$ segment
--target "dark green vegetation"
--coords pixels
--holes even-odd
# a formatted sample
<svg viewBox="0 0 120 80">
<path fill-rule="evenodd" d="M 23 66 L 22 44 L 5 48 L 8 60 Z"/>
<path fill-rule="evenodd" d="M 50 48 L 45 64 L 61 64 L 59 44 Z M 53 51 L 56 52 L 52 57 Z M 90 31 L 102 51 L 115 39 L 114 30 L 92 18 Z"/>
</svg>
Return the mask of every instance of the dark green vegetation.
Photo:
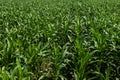
<svg viewBox="0 0 120 80">
<path fill-rule="evenodd" d="M 29 1 L 21 0 L 1 0 L 0 3 L 0 80 L 119 80 L 120 76 L 120 1 L 114 0 L 104 1 L 106 0 L 82 0 L 84 1 L 76 0 L 39 0 L 35 1 L 33 0 Z"/>
</svg>

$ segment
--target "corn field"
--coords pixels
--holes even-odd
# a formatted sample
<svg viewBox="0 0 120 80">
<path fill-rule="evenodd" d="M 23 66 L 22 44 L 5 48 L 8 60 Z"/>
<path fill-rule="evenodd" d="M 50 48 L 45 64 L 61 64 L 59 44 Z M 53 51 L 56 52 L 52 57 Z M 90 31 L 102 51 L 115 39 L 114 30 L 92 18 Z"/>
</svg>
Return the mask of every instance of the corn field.
<svg viewBox="0 0 120 80">
<path fill-rule="evenodd" d="M 0 80 L 120 80 L 120 0 L 0 0 Z"/>
</svg>

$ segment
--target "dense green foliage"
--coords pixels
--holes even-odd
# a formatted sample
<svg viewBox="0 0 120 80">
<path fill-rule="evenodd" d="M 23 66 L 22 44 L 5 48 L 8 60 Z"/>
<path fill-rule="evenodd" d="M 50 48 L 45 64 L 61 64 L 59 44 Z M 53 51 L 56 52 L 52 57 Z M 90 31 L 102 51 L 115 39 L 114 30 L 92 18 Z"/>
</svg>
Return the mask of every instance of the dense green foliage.
<svg viewBox="0 0 120 80">
<path fill-rule="evenodd" d="M 120 76 L 120 1 L 118 0 L 78 0 L 36 0 L 38 1 L 32 0 L 2 0 L 0 3 L 0 80 L 119 80 Z"/>
</svg>

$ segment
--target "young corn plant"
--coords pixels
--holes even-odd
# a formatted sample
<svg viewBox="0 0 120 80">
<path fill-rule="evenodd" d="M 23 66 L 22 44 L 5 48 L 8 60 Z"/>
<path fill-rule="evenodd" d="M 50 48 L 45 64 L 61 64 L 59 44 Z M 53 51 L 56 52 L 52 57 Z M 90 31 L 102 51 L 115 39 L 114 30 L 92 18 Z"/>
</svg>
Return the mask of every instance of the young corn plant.
<svg viewBox="0 0 120 80">
<path fill-rule="evenodd" d="M 82 36 L 83 38 L 82 29 L 83 31 L 80 20 L 79 18 L 76 18 L 76 24 L 75 28 L 76 38 L 74 45 L 75 50 L 74 61 L 73 61 L 75 69 L 74 67 L 74 74 L 75 80 L 86 80 L 86 71 L 85 73 L 86 67 L 90 58 L 90 56 L 89 52 L 86 52 L 83 46 L 83 41 Z"/>
</svg>

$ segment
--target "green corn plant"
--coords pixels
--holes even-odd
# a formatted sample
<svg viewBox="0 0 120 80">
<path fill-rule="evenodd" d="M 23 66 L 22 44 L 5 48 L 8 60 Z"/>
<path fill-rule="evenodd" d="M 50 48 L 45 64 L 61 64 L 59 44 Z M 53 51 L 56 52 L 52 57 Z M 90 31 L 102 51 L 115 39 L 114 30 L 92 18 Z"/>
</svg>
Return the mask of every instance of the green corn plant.
<svg viewBox="0 0 120 80">
<path fill-rule="evenodd" d="M 75 46 L 76 46 L 77 51 L 77 55 L 75 57 L 74 55 L 75 61 L 73 62 L 75 66 L 75 68 L 74 72 L 75 70 L 74 75 L 76 80 L 81 80 L 86 79 L 86 71 L 85 73 L 86 67 L 90 58 L 90 53 L 86 52 L 88 53 L 86 53 L 81 45 L 81 43 L 77 41 Z"/>
</svg>

